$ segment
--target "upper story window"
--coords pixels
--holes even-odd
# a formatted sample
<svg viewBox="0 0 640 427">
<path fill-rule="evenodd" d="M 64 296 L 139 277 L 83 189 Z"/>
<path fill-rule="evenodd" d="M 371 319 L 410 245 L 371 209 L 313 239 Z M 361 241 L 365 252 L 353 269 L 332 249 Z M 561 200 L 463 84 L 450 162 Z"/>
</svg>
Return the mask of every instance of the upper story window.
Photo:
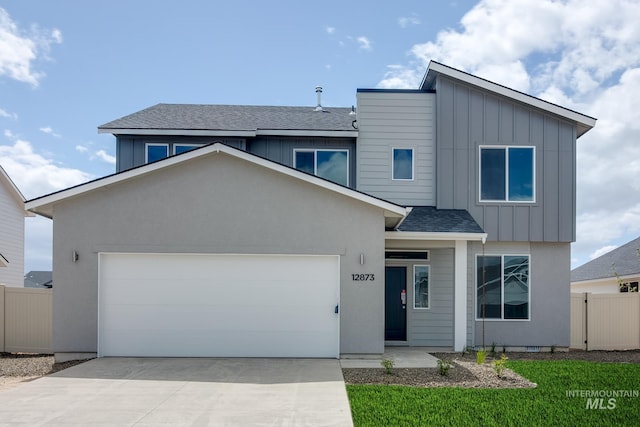
<svg viewBox="0 0 640 427">
<path fill-rule="evenodd" d="M 294 168 L 329 180 L 348 187 L 349 168 L 348 167 L 348 150 L 332 149 L 296 149 L 294 152 Z"/>
<path fill-rule="evenodd" d="M 392 148 L 392 180 L 414 180 L 414 169 L 413 164 L 414 154 L 412 148 Z"/>
<path fill-rule="evenodd" d="M 145 146 L 145 163 L 151 163 L 168 157 L 169 153 L 169 145 L 165 143 L 147 143 Z"/>
<path fill-rule="evenodd" d="M 531 202 L 535 202 L 535 147 L 491 146 L 480 146 L 480 201 Z"/>
<path fill-rule="evenodd" d="M 200 147 L 203 145 L 197 144 L 174 144 L 173 147 L 173 154 L 180 154 Z"/>
<path fill-rule="evenodd" d="M 476 281 L 477 285 L 476 304 L 476 318 L 479 320 L 483 318 L 497 320 L 529 320 L 529 302 L 530 296 L 529 270 L 530 266 L 529 255 L 490 255 L 484 256 L 478 255 L 476 261 Z"/>
</svg>

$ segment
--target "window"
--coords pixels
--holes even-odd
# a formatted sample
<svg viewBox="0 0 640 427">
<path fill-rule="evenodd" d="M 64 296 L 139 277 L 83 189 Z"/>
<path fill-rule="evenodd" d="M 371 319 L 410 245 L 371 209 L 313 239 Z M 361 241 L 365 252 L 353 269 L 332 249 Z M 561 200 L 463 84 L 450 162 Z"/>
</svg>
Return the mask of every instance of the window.
<svg viewBox="0 0 640 427">
<path fill-rule="evenodd" d="M 413 169 L 413 149 L 399 148 L 392 148 L 392 180 L 414 180 Z"/>
<path fill-rule="evenodd" d="M 389 260 L 418 260 L 429 261 L 429 251 L 412 251 L 394 250 L 385 251 L 385 258 Z"/>
<path fill-rule="evenodd" d="M 529 255 L 498 255 L 482 256 L 478 255 L 477 260 L 477 293 L 476 297 L 477 319 L 483 319 L 483 300 L 484 302 L 484 319 L 499 319 L 510 320 L 517 319 L 524 320 L 529 319 Z M 484 286 L 483 283 L 483 268 L 484 270 Z"/>
<path fill-rule="evenodd" d="M 175 155 L 183 153 L 202 146 L 203 145 L 195 144 L 174 144 L 173 149 L 173 154 Z"/>
<path fill-rule="evenodd" d="M 348 150 L 340 150 L 318 149 L 316 150 L 294 150 L 294 168 L 329 180 L 348 187 Z"/>
<path fill-rule="evenodd" d="M 429 308 L 429 265 L 414 265 L 413 269 L 414 271 L 414 309 L 425 309 Z"/>
<path fill-rule="evenodd" d="M 636 294 L 639 290 L 639 282 L 630 282 L 628 283 L 623 283 L 621 284 L 619 289 L 621 293 L 636 292 Z"/>
<path fill-rule="evenodd" d="M 535 147 L 480 147 L 480 201 L 535 202 Z"/>
<path fill-rule="evenodd" d="M 168 144 L 146 143 L 145 158 L 146 163 L 151 163 L 168 157 L 169 149 Z"/>
</svg>

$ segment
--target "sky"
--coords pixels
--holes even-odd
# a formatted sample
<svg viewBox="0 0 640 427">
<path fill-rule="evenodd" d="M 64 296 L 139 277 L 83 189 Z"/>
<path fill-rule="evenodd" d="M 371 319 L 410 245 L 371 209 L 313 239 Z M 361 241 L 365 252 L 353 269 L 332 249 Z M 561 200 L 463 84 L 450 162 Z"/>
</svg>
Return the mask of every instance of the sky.
<svg viewBox="0 0 640 427">
<path fill-rule="evenodd" d="M 430 59 L 437 61 L 599 119 L 596 127 L 578 140 L 577 207 L 577 242 L 572 244 L 572 268 L 582 264 L 640 235 L 640 59 L 640 0 L 501 0 L 428 2 L 417 0 L 372 3 L 364 0 L 308 2 L 298 1 L 203 0 L 174 2 L 114 0 L 108 2 L 15 0 L 0 2 L 0 162 L 27 200 L 115 172 L 115 137 L 97 133 L 97 126 L 158 103 L 186 103 L 315 106 L 315 86 L 323 85 L 323 105 L 349 107 L 356 103 L 356 88 L 417 88 Z M 51 221 L 40 217 L 26 219 L 25 270 L 51 270 Z"/>
</svg>

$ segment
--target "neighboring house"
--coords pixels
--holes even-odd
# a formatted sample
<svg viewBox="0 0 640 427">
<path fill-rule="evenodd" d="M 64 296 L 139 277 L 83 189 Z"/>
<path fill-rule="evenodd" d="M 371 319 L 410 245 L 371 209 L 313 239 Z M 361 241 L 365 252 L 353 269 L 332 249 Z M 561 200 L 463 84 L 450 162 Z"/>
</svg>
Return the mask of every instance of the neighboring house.
<svg viewBox="0 0 640 427">
<path fill-rule="evenodd" d="M 24 276 L 24 287 L 35 288 L 52 288 L 53 284 L 51 271 L 31 271 Z"/>
<path fill-rule="evenodd" d="M 385 345 L 408 345 L 453 351 L 494 342 L 507 348 L 569 346 L 570 244 L 575 238 L 576 140 L 595 125 L 595 119 L 432 61 L 420 87 L 415 90 L 358 89 L 356 115 L 346 108 L 288 107 L 160 104 L 100 126 L 99 132 L 116 135 L 117 174 L 28 201 L 27 208 L 54 221 L 53 347 L 59 359 L 85 353 L 101 356 L 248 356 L 337 357 L 341 354 L 383 353 Z"/>
<path fill-rule="evenodd" d="M 638 292 L 638 285 L 640 281 L 640 237 L 639 237 L 576 268 L 571 271 L 571 292 L 609 293 Z"/>
<path fill-rule="evenodd" d="M 0 284 L 15 287 L 22 287 L 24 274 L 24 243 L 25 217 L 34 215 L 26 210 L 24 205 L 25 199 L 19 190 L 2 167 L 0 165 Z"/>
</svg>

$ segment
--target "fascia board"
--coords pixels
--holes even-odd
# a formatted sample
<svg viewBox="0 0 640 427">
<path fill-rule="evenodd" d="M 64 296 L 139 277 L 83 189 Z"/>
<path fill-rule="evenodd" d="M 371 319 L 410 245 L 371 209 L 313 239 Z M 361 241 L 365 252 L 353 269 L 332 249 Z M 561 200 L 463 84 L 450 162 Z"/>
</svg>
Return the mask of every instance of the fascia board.
<svg viewBox="0 0 640 427">
<path fill-rule="evenodd" d="M 256 136 L 256 130 L 214 130 L 182 129 L 146 129 L 124 128 L 98 128 L 98 133 L 100 134 L 104 133 L 118 135 L 118 134 L 127 135 L 139 135 L 160 136 L 164 135 L 173 136 L 203 136 L 254 137 Z"/>
<path fill-rule="evenodd" d="M 458 240 L 467 241 L 478 241 L 485 242 L 488 235 L 487 233 L 469 233 L 447 232 L 414 232 L 392 231 L 385 231 L 385 240 L 424 240 L 447 241 L 454 241 Z"/>
<path fill-rule="evenodd" d="M 133 178 L 144 174 L 216 152 L 221 152 L 296 178 L 346 196 L 383 209 L 386 217 L 403 218 L 408 213 L 406 208 L 353 190 L 325 180 L 296 170 L 230 147 L 220 143 L 216 143 L 204 147 L 120 173 L 102 178 L 29 201 L 25 205 L 28 210 L 49 218 L 53 217 L 53 204 L 65 199 L 71 198 L 99 188 L 104 188 Z"/>
<path fill-rule="evenodd" d="M 203 136 L 226 137 L 254 137 L 262 135 L 265 136 L 298 136 L 321 137 L 352 137 L 354 138 L 358 136 L 358 130 L 290 130 L 268 129 L 246 130 L 209 130 L 187 129 L 143 129 L 121 128 L 98 128 L 98 134 L 130 135 L 163 136 Z"/>
<path fill-rule="evenodd" d="M 614 276 L 605 277 L 594 279 L 590 279 L 578 281 L 571 281 L 571 285 L 599 284 L 607 284 L 618 279 Z M 619 279 L 623 281 L 629 280 L 630 281 L 640 281 L 640 272 L 634 274 L 624 275 L 619 276 Z"/>
<path fill-rule="evenodd" d="M 578 123 L 579 132 L 577 136 L 580 136 L 595 126 L 596 122 L 595 118 L 574 111 L 510 88 L 475 76 L 470 74 L 433 61 L 430 61 L 427 72 L 423 80 L 422 85 L 432 81 L 434 77 L 428 77 L 430 73 L 438 73 L 484 89 L 515 100 L 520 102 L 565 118 Z"/>
</svg>

